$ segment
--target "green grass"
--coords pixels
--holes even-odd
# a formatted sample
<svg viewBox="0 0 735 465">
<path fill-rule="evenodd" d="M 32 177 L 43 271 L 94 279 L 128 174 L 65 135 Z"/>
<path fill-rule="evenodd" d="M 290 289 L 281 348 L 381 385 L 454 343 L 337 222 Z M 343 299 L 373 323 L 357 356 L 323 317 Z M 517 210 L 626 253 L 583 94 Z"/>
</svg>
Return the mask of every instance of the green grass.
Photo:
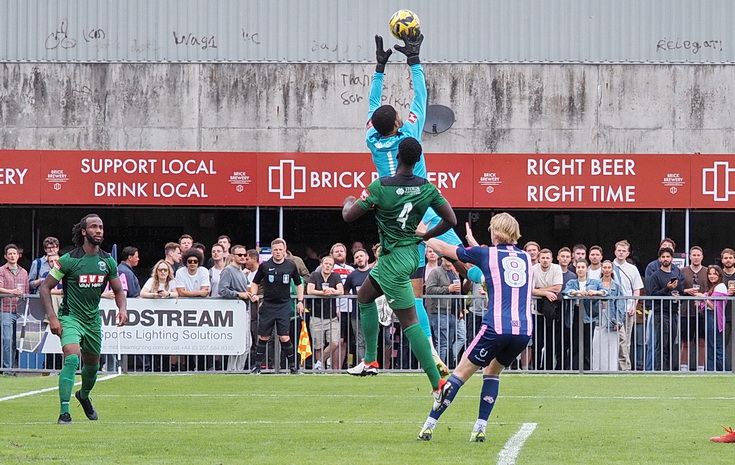
<svg viewBox="0 0 735 465">
<path fill-rule="evenodd" d="M 428 383 L 423 375 L 383 375 L 373 378 L 354 378 L 343 375 L 179 375 L 159 376 L 127 375 L 98 382 L 92 396 L 100 415 L 99 422 L 88 421 L 76 401 L 72 401 L 73 426 L 56 425 L 58 398 L 55 391 L 0 402 L 0 463 L 213 464 L 453 464 L 494 463 L 507 440 L 526 422 L 539 425 L 523 446 L 517 464 L 678 463 L 734 463 L 735 445 L 709 443 L 708 437 L 721 434 L 720 424 L 735 426 L 734 376 L 662 375 L 552 375 L 506 374 L 502 376 L 500 396 L 489 423 L 487 443 L 466 443 L 476 415 L 481 378 L 476 376 L 466 384 L 449 410 L 443 416 L 430 443 L 414 440 L 431 406 Z M 57 385 L 57 377 L 1 377 L 0 398 Z"/>
</svg>

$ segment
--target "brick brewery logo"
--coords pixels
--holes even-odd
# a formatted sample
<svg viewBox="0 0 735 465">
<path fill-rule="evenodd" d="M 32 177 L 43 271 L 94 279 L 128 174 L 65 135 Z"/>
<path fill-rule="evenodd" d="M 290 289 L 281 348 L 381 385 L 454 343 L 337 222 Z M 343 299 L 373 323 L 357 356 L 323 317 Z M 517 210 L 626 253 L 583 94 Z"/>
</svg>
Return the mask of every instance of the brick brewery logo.
<svg viewBox="0 0 735 465">
<path fill-rule="evenodd" d="M 497 186 L 503 183 L 501 179 L 495 172 L 484 172 L 479 179 L 479 184 L 485 186 L 487 194 L 492 194 Z"/>
<path fill-rule="evenodd" d="M 714 163 L 712 168 L 708 168 L 702 169 L 702 195 L 712 195 L 715 201 L 729 201 L 731 195 L 735 195 L 735 168 L 730 168 L 729 162 L 717 162 Z"/>
<path fill-rule="evenodd" d="M 233 171 L 228 180 L 229 184 L 235 186 L 235 190 L 240 193 L 244 191 L 244 186 L 251 184 L 253 181 L 246 171 Z"/>
<path fill-rule="evenodd" d="M 686 184 L 686 182 L 682 174 L 678 172 L 674 173 L 667 172 L 662 181 L 662 185 L 669 187 L 669 191 L 672 195 L 678 193 L 678 189 Z"/>
<path fill-rule="evenodd" d="M 296 193 L 302 193 L 306 192 L 306 166 L 296 166 L 294 160 L 281 160 L 278 166 L 269 166 L 268 192 L 274 193 L 278 193 L 280 199 L 294 199 Z"/>
<path fill-rule="evenodd" d="M 52 169 L 46 176 L 46 182 L 51 183 L 54 190 L 59 191 L 62 189 L 63 184 L 69 181 L 68 175 L 64 171 L 63 169 Z"/>
</svg>

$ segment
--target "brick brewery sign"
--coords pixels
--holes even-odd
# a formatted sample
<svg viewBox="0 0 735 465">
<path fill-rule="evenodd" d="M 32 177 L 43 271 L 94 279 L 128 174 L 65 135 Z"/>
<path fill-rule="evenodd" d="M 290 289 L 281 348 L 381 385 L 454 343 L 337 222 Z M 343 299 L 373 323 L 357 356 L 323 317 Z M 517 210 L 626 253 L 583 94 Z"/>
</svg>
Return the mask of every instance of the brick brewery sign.
<svg viewBox="0 0 735 465">
<path fill-rule="evenodd" d="M 369 153 L 124 152 L 70 151 L 0 151 L 0 204 L 84 205 L 279 206 L 306 207 L 339 207 L 346 196 L 358 194 L 377 177 Z M 730 208 L 735 200 L 735 155 L 665 154 L 430 154 L 426 155 L 429 180 L 438 186 L 453 206 L 464 208 L 587 208 L 591 209 L 620 208 Z"/>
</svg>

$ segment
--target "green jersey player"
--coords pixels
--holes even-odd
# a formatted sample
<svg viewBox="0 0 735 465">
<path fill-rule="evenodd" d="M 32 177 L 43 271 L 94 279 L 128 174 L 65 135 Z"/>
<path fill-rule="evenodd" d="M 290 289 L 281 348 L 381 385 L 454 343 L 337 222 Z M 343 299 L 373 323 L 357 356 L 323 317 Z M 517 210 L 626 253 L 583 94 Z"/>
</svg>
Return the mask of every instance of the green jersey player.
<svg viewBox="0 0 735 465">
<path fill-rule="evenodd" d="M 69 410 L 69 405 L 77 368 L 81 359 L 83 365 L 81 370 L 82 386 L 75 394 L 89 420 L 97 420 L 98 415 L 89 398 L 89 394 L 96 381 L 102 344 L 101 319 L 99 308 L 100 297 L 109 281 L 118 308 L 117 325 L 122 326 L 127 322 L 126 295 L 118 278 L 117 265 L 113 257 L 99 248 L 103 240 L 104 227 L 102 220 L 96 215 L 92 214 L 85 217 L 72 228 L 72 241 L 77 247 L 60 258 L 41 286 L 39 292 L 49 323 L 51 333 L 60 337 L 64 359 L 64 364 L 59 377 L 60 416 L 58 424 L 68 424 L 72 422 Z M 51 291 L 61 280 L 64 292 L 57 317 L 51 302 Z"/>
<path fill-rule="evenodd" d="M 442 381 L 433 357 L 430 343 L 418 323 L 413 292 L 410 277 L 419 264 L 418 242 L 440 235 L 456 225 L 456 217 L 450 205 L 442 196 L 436 187 L 424 178 L 414 175 L 414 165 L 421 159 L 422 147 L 416 139 L 409 137 L 400 142 L 398 150 L 398 167 L 394 176 L 380 178 L 369 185 L 358 201 L 351 196 L 344 200 L 343 217 L 347 222 L 353 221 L 371 209 L 375 209 L 382 250 L 380 258 L 358 292 L 358 302 L 366 349 L 364 361 L 360 363 L 363 375 L 377 375 L 377 342 L 379 327 L 376 298 L 383 294 L 398 318 L 416 356 L 430 380 L 433 391 L 439 389 Z M 419 226 L 426 210 L 432 207 L 442 220 L 429 230 Z"/>
</svg>

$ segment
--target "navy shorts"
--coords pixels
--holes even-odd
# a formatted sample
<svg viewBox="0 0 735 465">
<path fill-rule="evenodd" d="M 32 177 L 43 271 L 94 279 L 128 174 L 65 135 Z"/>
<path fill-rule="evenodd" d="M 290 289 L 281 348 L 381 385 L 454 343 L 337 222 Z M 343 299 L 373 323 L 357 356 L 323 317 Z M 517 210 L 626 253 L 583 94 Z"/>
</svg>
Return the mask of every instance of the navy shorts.
<svg viewBox="0 0 735 465">
<path fill-rule="evenodd" d="M 531 336 L 524 335 L 502 334 L 498 334 L 484 323 L 469 345 L 465 353 L 470 361 L 474 364 L 483 367 L 487 367 L 494 358 L 504 366 L 508 367 L 527 346 Z"/>
<path fill-rule="evenodd" d="M 289 335 L 291 312 L 292 314 L 290 302 L 282 303 L 264 301 L 258 312 L 258 329 L 257 331 L 259 336 L 270 336 L 275 325 L 277 336 Z"/>
<path fill-rule="evenodd" d="M 421 279 L 423 282 L 424 278 L 425 270 L 425 266 L 420 266 L 411 274 L 410 279 Z"/>
</svg>

